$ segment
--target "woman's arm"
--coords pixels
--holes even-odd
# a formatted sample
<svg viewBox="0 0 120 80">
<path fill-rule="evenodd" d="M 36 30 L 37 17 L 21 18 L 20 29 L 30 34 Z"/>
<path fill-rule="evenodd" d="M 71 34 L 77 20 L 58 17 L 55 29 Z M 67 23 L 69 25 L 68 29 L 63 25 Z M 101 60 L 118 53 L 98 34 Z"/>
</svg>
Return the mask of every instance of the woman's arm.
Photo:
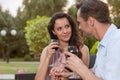
<svg viewBox="0 0 120 80">
<path fill-rule="evenodd" d="M 49 58 L 46 57 L 47 53 L 47 47 L 46 47 L 41 54 L 39 67 L 38 68 L 35 78 L 35 80 L 45 80 L 45 78 L 48 68 L 50 58 L 48 57 Z"/>
<path fill-rule="evenodd" d="M 40 63 L 35 77 L 35 80 L 45 80 L 45 79 L 47 72 L 49 64 L 52 54 L 56 53 L 55 52 L 54 46 L 55 47 L 59 47 L 59 46 L 55 44 L 58 44 L 58 42 L 54 42 L 52 43 L 51 43 L 45 48 L 44 49 L 42 52 L 40 59 Z"/>
</svg>

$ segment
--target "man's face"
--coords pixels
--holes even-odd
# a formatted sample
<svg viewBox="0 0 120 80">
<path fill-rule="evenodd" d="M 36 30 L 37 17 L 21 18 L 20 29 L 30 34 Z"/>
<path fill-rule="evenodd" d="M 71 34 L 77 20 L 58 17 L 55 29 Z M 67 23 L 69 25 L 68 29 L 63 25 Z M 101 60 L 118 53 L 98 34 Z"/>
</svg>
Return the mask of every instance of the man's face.
<svg viewBox="0 0 120 80">
<path fill-rule="evenodd" d="M 80 15 L 80 8 L 77 13 L 77 19 L 78 25 L 80 30 L 84 32 L 82 33 L 86 36 L 90 36 L 91 35 L 91 31 L 89 30 L 91 30 L 89 26 L 88 19 L 86 22 Z"/>
</svg>

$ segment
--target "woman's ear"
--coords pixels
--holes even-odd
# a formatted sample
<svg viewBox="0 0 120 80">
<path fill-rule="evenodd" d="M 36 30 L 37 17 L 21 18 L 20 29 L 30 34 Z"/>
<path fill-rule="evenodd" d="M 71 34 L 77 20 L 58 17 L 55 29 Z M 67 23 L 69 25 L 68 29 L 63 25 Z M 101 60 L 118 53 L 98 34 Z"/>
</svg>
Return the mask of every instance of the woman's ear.
<svg viewBox="0 0 120 80">
<path fill-rule="evenodd" d="M 52 31 L 55 36 L 56 34 L 54 30 L 53 29 Z"/>
</svg>

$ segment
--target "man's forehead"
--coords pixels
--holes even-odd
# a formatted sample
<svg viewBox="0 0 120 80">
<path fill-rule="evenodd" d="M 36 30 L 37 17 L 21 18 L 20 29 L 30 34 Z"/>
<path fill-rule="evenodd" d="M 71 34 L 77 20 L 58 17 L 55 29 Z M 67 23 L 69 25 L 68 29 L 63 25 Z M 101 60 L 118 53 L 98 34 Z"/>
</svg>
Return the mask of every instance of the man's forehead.
<svg viewBox="0 0 120 80">
<path fill-rule="evenodd" d="M 77 14 L 78 17 L 80 17 L 80 11 L 82 10 L 78 9 Z"/>
<path fill-rule="evenodd" d="M 77 12 L 77 20 L 80 16 L 80 8 Z"/>
</svg>

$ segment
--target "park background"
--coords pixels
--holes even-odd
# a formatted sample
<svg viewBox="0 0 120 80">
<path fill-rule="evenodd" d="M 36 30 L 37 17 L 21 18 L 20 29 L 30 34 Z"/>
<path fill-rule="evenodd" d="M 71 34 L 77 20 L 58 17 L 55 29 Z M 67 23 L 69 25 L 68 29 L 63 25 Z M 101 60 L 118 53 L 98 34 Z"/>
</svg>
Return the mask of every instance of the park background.
<svg viewBox="0 0 120 80">
<path fill-rule="evenodd" d="M 50 40 L 47 30 L 47 25 L 53 13 L 54 14 L 56 12 L 65 12 L 69 14 L 75 19 L 76 19 L 76 11 L 77 11 L 74 4 L 78 1 L 81 1 L 79 0 L 70 0 L 23 0 L 21 6 L 19 6 L 15 15 L 12 14 L 9 9 L 4 9 L 3 5 L 1 3 L 0 6 L 0 74 L 16 74 L 19 69 L 21 69 L 25 72 L 23 73 L 35 73 L 39 64 L 39 58 L 42 50 L 45 46 L 49 44 Z M 112 22 L 116 24 L 118 27 L 119 29 L 120 25 L 120 0 L 103 0 L 109 4 L 110 14 Z M 98 41 L 91 37 L 92 38 L 84 38 L 84 43 L 89 47 L 90 51 L 90 55 L 95 54 L 96 54 Z M 14 33 L 12 36 L 11 31 L 14 30 L 13 33 Z M 0 1 L 4 2 L 6 0 L 0 0 Z M 11 3 L 10 3 L 11 5 L 13 4 Z M 18 0 L 13 0 L 16 1 Z M 5 5 L 8 3 L 4 4 Z"/>
</svg>

